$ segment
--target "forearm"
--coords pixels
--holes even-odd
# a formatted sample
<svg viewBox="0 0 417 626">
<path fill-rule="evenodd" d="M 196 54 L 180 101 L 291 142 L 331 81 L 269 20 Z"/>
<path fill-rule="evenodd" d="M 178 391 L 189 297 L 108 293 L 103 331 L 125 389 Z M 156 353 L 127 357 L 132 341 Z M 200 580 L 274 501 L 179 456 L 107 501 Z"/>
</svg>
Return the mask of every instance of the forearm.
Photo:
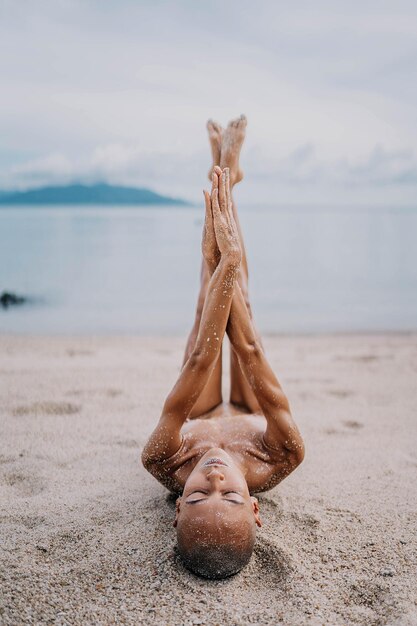
<svg viewBox="0 0 417 626">
<path fill-rule="evenodd" d="M 205 300 L 200 302 L 198 306 L 202 305 L 201 316 L 199 322 L 199 330 L 194 349 L 193 354 L 203 358 L 207 366 L 215 362 L 220 351 L 228 320 L 234 292 L 234 285 L 236 285 L 239 266 L 232 259 L 224 256 L 215 269 L 209 267 L 207 275 L 208 284 L 205 293 L 205 298 L 202 293 L 200 298 Z"/>
<path fill-rule="evenodd" d="M 227 327 L 227 332 L 232 345 L 236 353 L 242 370 L 251 387 L 260 406 L 267 420 L 271 418 L 275 420 L 277 414 L 281 411 L 289 411 L 288 401 L 266 357 L 250 316 L 240 286 L 236 283 Z"/>
<path fill-rule="evenodd" d="M 230 310 L 237 269 L 236 264 L 226 257 L 218 265 L 209 282 L 202 312 L 198 334 L 192 351 L 181 372 L 179 379 L 169 395 L 164 406 L 163 415 L 175 414 L 177 419 L 183 422 L 189 414 L 194 404 L 207 383 L 220 351 Z"/>
<path fill-rule="evenodd" d="M 231 306 L 229 318 L 227 326 L 227 333 L 231 343 L 237 354 L 243 356 L 257 351 L 261 347 L 261 341 L 253 323 L 250 307 L 248 305 L 248 299 L 245 295 L 243 290 L 240 284 L 236 283 L 234 289 L 233 298 Z"/>
<path fill-rule="evenodd" d="M 181 442 L 180 430 L 191 411 L 200 394 L 206 385 L 217 359 L 220 349 L 230 311 L 237 268 L 226 256 L 219 264 L 210 279 L 201 317 L 199 332 L 193 349 L 188 359 L 184 365 L 176 383 L 166 399 L 159 422 L 146 445 L 142 456 L 143 462 L 148 469 L 153 462 L 170 456 L 179 449 Z"/>
<path fill-rule="evenodd" d="M 292 418 L 288 401 L 265 355 L 250 317 L 239 285 L 235 284 L 234 292 L 227 329 L 228 335 L 237 354 L 241 368 L 253 391 L 267 421 L 267 426 L 264 436 L 264 440 L 267 445 L 278 450 L 287 450 L 288 458 L 292 469 L 301 462 L 304 454 L 303 441 L 296 425 Z"/>
</svg>

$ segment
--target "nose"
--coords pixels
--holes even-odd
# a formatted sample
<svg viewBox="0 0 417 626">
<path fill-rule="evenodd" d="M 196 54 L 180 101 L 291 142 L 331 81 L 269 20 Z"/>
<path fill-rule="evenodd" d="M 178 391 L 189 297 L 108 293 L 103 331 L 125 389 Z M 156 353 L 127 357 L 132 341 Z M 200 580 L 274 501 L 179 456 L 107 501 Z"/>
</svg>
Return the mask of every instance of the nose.
<svg viewBox="0 0 417 626">
<path fill-rule="evenodd" d="M 223 472 L 218 468 L 220 467 L 213 466 L 209 471 L 206 476 L 207 476 L 207 478 L 210 482 L 218 480 L 223 481 L 225 477 L 224 476 Z"/>
</svg>

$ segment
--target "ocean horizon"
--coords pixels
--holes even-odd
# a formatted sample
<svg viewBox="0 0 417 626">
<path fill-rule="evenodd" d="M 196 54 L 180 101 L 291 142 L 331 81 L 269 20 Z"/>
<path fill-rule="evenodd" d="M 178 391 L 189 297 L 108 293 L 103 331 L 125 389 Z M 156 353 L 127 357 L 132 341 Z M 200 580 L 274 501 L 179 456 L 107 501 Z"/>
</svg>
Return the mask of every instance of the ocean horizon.
<svg viewBox="0 0 417 626">
<path fill-rule="evenodd" d="M 28 297 L 27 304 L 0 310 L 0 333 L 31 334 L 186 334 L 193 323 L 199 284 L 204 207 L 151 206 L 116 207 L 98 206 L 0 207 L 0 290 Z M 417 252 L 415 242 L 417 227 L 417 208 L 357 207 L 282 207 L 241 205 L 239 212 L 248 255 L 250 296 L 257 326 L 263 333 L 309 333 L 409 331 L 417 329 Z"/>
</svg>

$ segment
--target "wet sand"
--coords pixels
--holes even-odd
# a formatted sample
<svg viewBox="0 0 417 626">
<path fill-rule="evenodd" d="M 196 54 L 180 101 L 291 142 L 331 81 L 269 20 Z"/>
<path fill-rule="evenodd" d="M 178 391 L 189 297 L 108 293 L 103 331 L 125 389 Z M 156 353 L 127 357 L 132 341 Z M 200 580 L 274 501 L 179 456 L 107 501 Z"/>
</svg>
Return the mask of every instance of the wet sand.
<svg viewBox="0 0 417 626">
<path fill-rule="evenodd" d="M 140 451 L 158 416 L 165 396 L 176 379 L 184 345 L 184 338 L 111 338 L 0 337 L 0 489 L 1 505 L 0 624 L 179 624 L 235 625 L 239 624 L 332 625 L 417 625 L 416 562 L 417 481 L 416 477 L 417 335 L 355 335 L 351 336 L 264 337 L 266 351 L 286 392 L 306 443 L 306 458 L 302 466 L 278 487 L 259 498 L 264 525 L 259 532 L 255 554 L 248 568 L 226 581 L 204 581 L 185 571 L 176 557 L 173 524 L 174 500 L 139 464 Z"/>
</svg>

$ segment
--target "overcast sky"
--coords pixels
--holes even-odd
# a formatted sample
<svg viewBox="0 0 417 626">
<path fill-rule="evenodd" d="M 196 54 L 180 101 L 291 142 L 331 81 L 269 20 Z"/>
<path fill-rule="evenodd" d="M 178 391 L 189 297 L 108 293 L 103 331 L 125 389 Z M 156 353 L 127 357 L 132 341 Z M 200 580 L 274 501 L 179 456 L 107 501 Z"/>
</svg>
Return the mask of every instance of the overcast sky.
<svg viewBox="0 0 417 626">
<path fill-rule="evenodd" d="M 293 2 L 230 0 L 224 1 L 56 0 L 48 1 L 0 0 L 0 188 L 23 188 L 77 180 L 93 182 L 101 180 L 147 187 L 200 202 L 209 162 L 205 123 L 210 116 L 224 123 L 243 112 L 248 116 L 248 135 L 241 161 L 246 175 L 238 194 L 241 201 L 358 204 L 380 203 L 415 205 L 417 196 L 417 2 L 376 2 L 301 1 Z"/>
</svg>

